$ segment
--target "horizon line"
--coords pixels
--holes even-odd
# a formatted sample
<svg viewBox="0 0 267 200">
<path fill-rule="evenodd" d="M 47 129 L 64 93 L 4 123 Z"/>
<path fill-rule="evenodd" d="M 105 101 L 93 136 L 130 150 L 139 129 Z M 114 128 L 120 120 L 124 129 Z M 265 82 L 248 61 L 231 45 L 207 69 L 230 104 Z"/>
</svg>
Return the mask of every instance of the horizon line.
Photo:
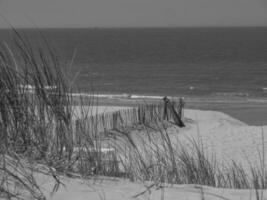
<svg viewBox="0 0 267 200">
<path fill-rule="evenodd" d="M 198 28 L 267 28 L 267 25 L 231 25 L 223 26 L 221 25 L 217 26 L 213 25 L 211 26 L 97 26 L 79 27 L 0 27 L 0 30 L 20 29 L 160 29 L 165 29 L 184 28 L 193 28 L 191 29 Z"/>
</svg>

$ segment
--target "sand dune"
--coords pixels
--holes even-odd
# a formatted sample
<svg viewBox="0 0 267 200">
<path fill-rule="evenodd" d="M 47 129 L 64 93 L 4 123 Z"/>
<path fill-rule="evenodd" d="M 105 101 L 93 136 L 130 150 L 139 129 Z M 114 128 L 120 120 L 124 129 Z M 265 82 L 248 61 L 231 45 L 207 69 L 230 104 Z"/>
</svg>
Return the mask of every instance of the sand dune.
<svg viewBox="0 0 267 200">
<path fill-rule="evenodd" d="M 249 161 L 253 163 L 258 162 L 261 153 L 262 155 L 263 145 L 267 146 L 267 126 L 249 126 L 242 122 L 222 113 L 213 111 L 185 110 L 185 118 L 191 119 L 191 123 L 187 123 L 187 128 L 183 129 L 179 129 L 179 134 L 171 134 L 184 142 L 188 141 L 187 138 L 201 139 L 205 150 L 207 153 L 214 154 L 218 160 L 225 161 L 229 161 L 233 160 L 241 163 L 245 166 L 249 166 Z M 267 150 L 265 147 L 265 159 L 267 159 Z"/>
<path fill-rule="evenodd" d="M 211 111 L 189 110 L 185 110 L 185 114 L 186 128 L 179 128 L 173 127 L 167 128 L 173 142 L 178 140 L 184 144 L 189 143 L 192 138 L 196 140 L 201 139 L 206 152 L 210 154 L 216 154 L 217 159 L 223 161 L 228 161 L 232 159 L 236 161 L 240 162 L 249 167 L 249 160 L 254 163 L 258 162 L 259 158 L 259 152 L 266 151 L 264 155 L 267 155 L 267 148 L 263 149 L 263 144 L 267 145 L 267 139 L 265 139 L 267 132 L 267 127 L 250 126 L 223 113 Z M 170 200 L 182 199 L 187 200 L 198 200 L 202 199 L 209 200 L 223 199 L 240 200 L 251 200 L 256 199 L 255 191 L 251 190 L 244 190 L 224 189 L 195 185 L 165 185 L 164 189 L 154 186 L 147 190 L 151 183 L 135 183 L 120 179 L 111 179 L 106 177 L 102 177 L 97 180 L 83 180 L 78 178 L 74 179 L 62 177 L 65 187 L 61 187 L 57 193 L 50 197 L 50 199 L 63 200 L 74 199 L 78 200 L 93 199 L 118 200 L 133 199 L 148 199 L 155 200 L 159 199 Z M 52 189 L 52 179 L 39 174 L 37 180 L 43 183 L 42 186 L 47 196 Z M 263 191 L 264 199 L 267 199 L 267 192 Z M 110 110 L 123 109 L 118 107 Z"/>
<path fill-rule="evenodd" d="M 140 200 L 162 200 L 160 199 L 169 200 L 203 200 L 201 199 L 210 200 L 252 200 L 256 199 L 255 191 L 251 190 L 240 190 L 216 188 L 198 185 L 164 185 L 164 189 L 155 186 L 151 183 L 136 183 L 130 182 L 126 180 L 105 178 L 106 177 L 102 177 L 97 180 L 81 180 L 77 179 L 63 178 L 63 181 L 66 187 L 60 187 L 58 192 L 51 196 L 48 191 L 52 191 L 52 185 L 48 185 L 49 180 L 46 180 L 46 184 L 42 185 L 47 188 L 46 195 L 52 200 L 92 200 L 131 200 L 135 199 Z M 267 195 L 267 191 L 260 191 L 264 198 L 262 199 L 266 199 Z M 149 190 L 147 188 L 151 186 Z"/>
</svg>

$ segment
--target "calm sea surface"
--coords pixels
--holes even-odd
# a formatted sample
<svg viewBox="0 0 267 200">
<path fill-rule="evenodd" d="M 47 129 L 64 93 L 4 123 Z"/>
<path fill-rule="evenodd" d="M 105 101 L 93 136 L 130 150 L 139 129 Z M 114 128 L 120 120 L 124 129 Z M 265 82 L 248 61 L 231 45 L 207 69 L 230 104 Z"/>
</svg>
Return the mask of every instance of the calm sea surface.
<svg viewBox="0 0 267 200">
<path fill-rule="evenodd" d="M 76 55 L 72 67 L 72 74 L 79 73 L 75 81 L 82 92 L 89 92 L 93 90 L 98 93 L 113 94 L 129 93 L 143 95 L 171 95 L 175 96 L 186 95 L 211 95 L 267 96 L 267 91 L 264 93 L 262 88 L 267 87 L 267 28 L 164 28 L 136 29 L 42 29 L 41 31 L 48 39 L 51 45 L 57 49 L 61 57 L 69 63 L 74 54 Z M 23 30 L 34 44 L 40 39 L 39 34 L 32 30 Z M 0 34 L 1 41 L 10 39 L 9 32 L 1 29 Z"/>
</svg>

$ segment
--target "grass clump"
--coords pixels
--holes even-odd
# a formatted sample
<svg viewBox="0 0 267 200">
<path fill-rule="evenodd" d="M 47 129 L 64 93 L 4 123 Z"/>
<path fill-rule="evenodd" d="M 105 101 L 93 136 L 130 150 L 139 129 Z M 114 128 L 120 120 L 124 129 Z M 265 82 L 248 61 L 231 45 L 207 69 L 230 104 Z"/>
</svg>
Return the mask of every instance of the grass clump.
<svg viewBox="0 0 267 200">
<path fill-rule="evenodd" d="M 7 156 L 9 161 L 20 163 L 25 160 L 40 160 L 46 164 L 50 164 L 59 159 L 66 157 L 70 158 L 72 150 L 72 146 L 71 99 L 69 95 L 70 89 L 67 84 L 65 77 L 60 67 L 60 63 L 52 50 L 47 44 L 45 40 L 43 48 L 34 48 L 29 41 L 16 30 L 13 30 L 14 38 L 12 45 L 3 44 L 0 50 L 0 140 L 1 168 L 2 172 L 1 181 L 7 183 L 8 177 L 14 177 L 11 179 L 21 182 L 25 190 L 30 192 L 34 198 L 38 198 L 31 189 L 27 182 L 34 183 L 34 178 L 26 175 L 26 179 L 20 179 L 19 176 L 27 174 L 26 171 L 21 171 L 18 175 L 9 170 L 16 169 L 17 165 L 10 165 L 6 158 Z M 1 188 L 4 193 L 8 193 L 12 197 L 17 195 L 7 190 L 6 184 L 1 184 L 6 186 Z M 24 168 L 21 165 L 20 169 Z"/>
</svg>

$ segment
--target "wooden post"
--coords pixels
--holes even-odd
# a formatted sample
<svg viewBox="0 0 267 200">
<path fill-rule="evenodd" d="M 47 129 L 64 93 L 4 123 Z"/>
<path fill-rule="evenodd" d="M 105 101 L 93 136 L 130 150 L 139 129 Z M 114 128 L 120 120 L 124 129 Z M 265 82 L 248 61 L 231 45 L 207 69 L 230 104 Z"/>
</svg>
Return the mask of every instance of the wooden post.
<svg viewBox="0 0 267 200">
<path fill-rule="evenodd" d="M 181 118 L 183 118 L 183 112 L 185 103 L 182 97 L 181 99 L 180 97 L 179 102 L 178 113 Z"/>
<path fill-rule="evenodd" d="M 185 125 L 181 119 L 181 117 L 176 111 L 174 106 L 167 97 L 164 97 L 165 108 L 166 110 L 168 109 L 172 115 L 173 117 L 173 119 L 176 125 L 180 127 L 185 127 Z"/>
</svg>

